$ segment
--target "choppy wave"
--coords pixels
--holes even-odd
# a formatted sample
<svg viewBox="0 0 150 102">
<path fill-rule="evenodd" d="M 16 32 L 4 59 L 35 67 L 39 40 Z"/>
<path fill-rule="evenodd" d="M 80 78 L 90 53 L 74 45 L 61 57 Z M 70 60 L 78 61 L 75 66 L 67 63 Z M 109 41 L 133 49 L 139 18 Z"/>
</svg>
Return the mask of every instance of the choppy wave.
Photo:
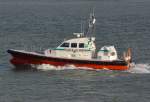
<svg viewBox="0 0 150 102">
<path fill-rule="evenodd" d="M 60 66 L 56 66 L 58 67 L 51 65 L 47 64 L 43 64 L 41 65 L 37 65 L 36 68 L 40 70 L 46 71 L 49 70 L 59 70 L 74 69 L 84 69 L 89 70 L 93 70 L 95 69 L 84 67 L 76 67 L 73 65 Z M 138 64 L 132 63 L 132 67 L 126 72 L 133 73 L 150 73 L 150 64 Z M 109 70 L 107 68 L 103 70 Z"/>
</svg>

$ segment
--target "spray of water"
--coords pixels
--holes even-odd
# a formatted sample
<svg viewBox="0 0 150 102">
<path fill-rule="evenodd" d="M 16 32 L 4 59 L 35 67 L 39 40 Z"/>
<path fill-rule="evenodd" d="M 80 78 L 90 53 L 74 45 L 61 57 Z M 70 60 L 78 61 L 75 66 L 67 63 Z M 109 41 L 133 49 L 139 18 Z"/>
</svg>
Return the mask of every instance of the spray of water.
<svg viewBox="0 0 150 102">
<path fill-rule="evenodd" d="M 59 66 L 55 67 L 57 66 L 53 66 L 48 64 L 43 64 L 41 65 L 37 65 L 36 68 L 40 70 L 46 71 L 49 70 L 59 70 L 74 69 L 80 69 L 93 70 L 92 68 L 82 67 L 76 67 L 73 65 Z M 126 72 L 133 73 L 150 73 L 150 65 L 148 64 L 138 64 L 132 63 L 132 67 Z M 109 70 L 107 68 L 104 70 Z"/>
<path fill-rule="evenodd" d="M 150 73 L 150 65 L 148 64 L 138 64 L 132 63 L 132 67 L 128 70 L 128 72 L 133 73 L 142 73 L 140 74 L 145 73 Z"/>
<path fill-rule="evenodd" d="M 45 71 L 50 70 L 59 70 L 72 69 L 76 69 L 76 67 L 72 65 L 61 66 L 57 66 L 57 67 L 52 65 L 46 64 L 40 64 L 42 65 L 37 65 L 36 67 L 37 69 Z"/>
<path fill-rule="evenodd" d="M 35 65 L 37 66 L 32 65 L 32 67 L 36 68 L 43 71 L 52 70 L 62 70 L 73 69 L 77 69 L 90 70 L 94 70 L 92 68 L 82 67 L 77 67 L 73 65 L 57 66 L 55 66 L 47 64 L 43 64 L 39 65 Z"/>
</svg>

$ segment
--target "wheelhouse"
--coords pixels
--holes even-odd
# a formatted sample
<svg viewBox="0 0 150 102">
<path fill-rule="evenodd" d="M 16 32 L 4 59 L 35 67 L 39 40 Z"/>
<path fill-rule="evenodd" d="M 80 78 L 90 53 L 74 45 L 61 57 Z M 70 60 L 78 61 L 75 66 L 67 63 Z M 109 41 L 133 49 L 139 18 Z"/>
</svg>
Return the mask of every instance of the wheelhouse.
<svg viewBox="0 0 150 102">
<path fill-rule="evenodd" d="M 82 37 L 78 37 L 73 39 L 67 40 L 62 43 L 57 47 L 54 49 L 50 49 L 44 53 L 47 55 L 50 56 L 64 57 L 71 58 L 89 59 L 93 58 L 95 52 L 96 46 L 95 48 L 94 38 L 92 39 L 93 38 Z"/>
<path fill-rule="evenodd" d="M 58 48 L 70 48 L 77 49 L 81 49 L 85 48 L 85 45 L 87 44 L 83 43 L 77 43 L 71 42 L 73 43 L 65 42 L 61 44 Z"/>
</svg>

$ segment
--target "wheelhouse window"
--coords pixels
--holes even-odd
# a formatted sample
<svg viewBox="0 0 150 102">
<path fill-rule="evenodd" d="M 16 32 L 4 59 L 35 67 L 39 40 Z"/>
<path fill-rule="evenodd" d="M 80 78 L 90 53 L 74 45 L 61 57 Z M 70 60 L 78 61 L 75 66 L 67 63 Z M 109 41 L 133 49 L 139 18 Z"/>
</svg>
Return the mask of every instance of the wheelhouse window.
<svg viewBox="0 0 150 102">
<path fill-rule="evenodd" d="M 64 43 L 59 47 L 69 47 L 69 43 Z"/>
<path fill-rule="evenodd" d="M 79 48 L 84 48 L 84 43 L 79 43 Z"/>
<path fill-rule="evenodd" d="M 77 48 L 77 43 L 71 43 L 71 48 Z"/>
</svg>

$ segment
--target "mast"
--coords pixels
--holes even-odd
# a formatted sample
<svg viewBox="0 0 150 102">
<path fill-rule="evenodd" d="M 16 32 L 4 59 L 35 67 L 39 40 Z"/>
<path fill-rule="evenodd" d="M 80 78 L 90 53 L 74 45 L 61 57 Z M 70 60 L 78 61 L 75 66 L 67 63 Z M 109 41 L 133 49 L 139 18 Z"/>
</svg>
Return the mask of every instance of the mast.
<svg viewBox="0 0 150 102">
<path fill-rule="evenodd" d="M 94 12 L 94 8 L 91 14 L 90 12 L 90 17 L 88 22 L 88 26 L 87 35 L 94 35 L 95 31 L 95 25 L 96 21 Z"/>
</svg>

